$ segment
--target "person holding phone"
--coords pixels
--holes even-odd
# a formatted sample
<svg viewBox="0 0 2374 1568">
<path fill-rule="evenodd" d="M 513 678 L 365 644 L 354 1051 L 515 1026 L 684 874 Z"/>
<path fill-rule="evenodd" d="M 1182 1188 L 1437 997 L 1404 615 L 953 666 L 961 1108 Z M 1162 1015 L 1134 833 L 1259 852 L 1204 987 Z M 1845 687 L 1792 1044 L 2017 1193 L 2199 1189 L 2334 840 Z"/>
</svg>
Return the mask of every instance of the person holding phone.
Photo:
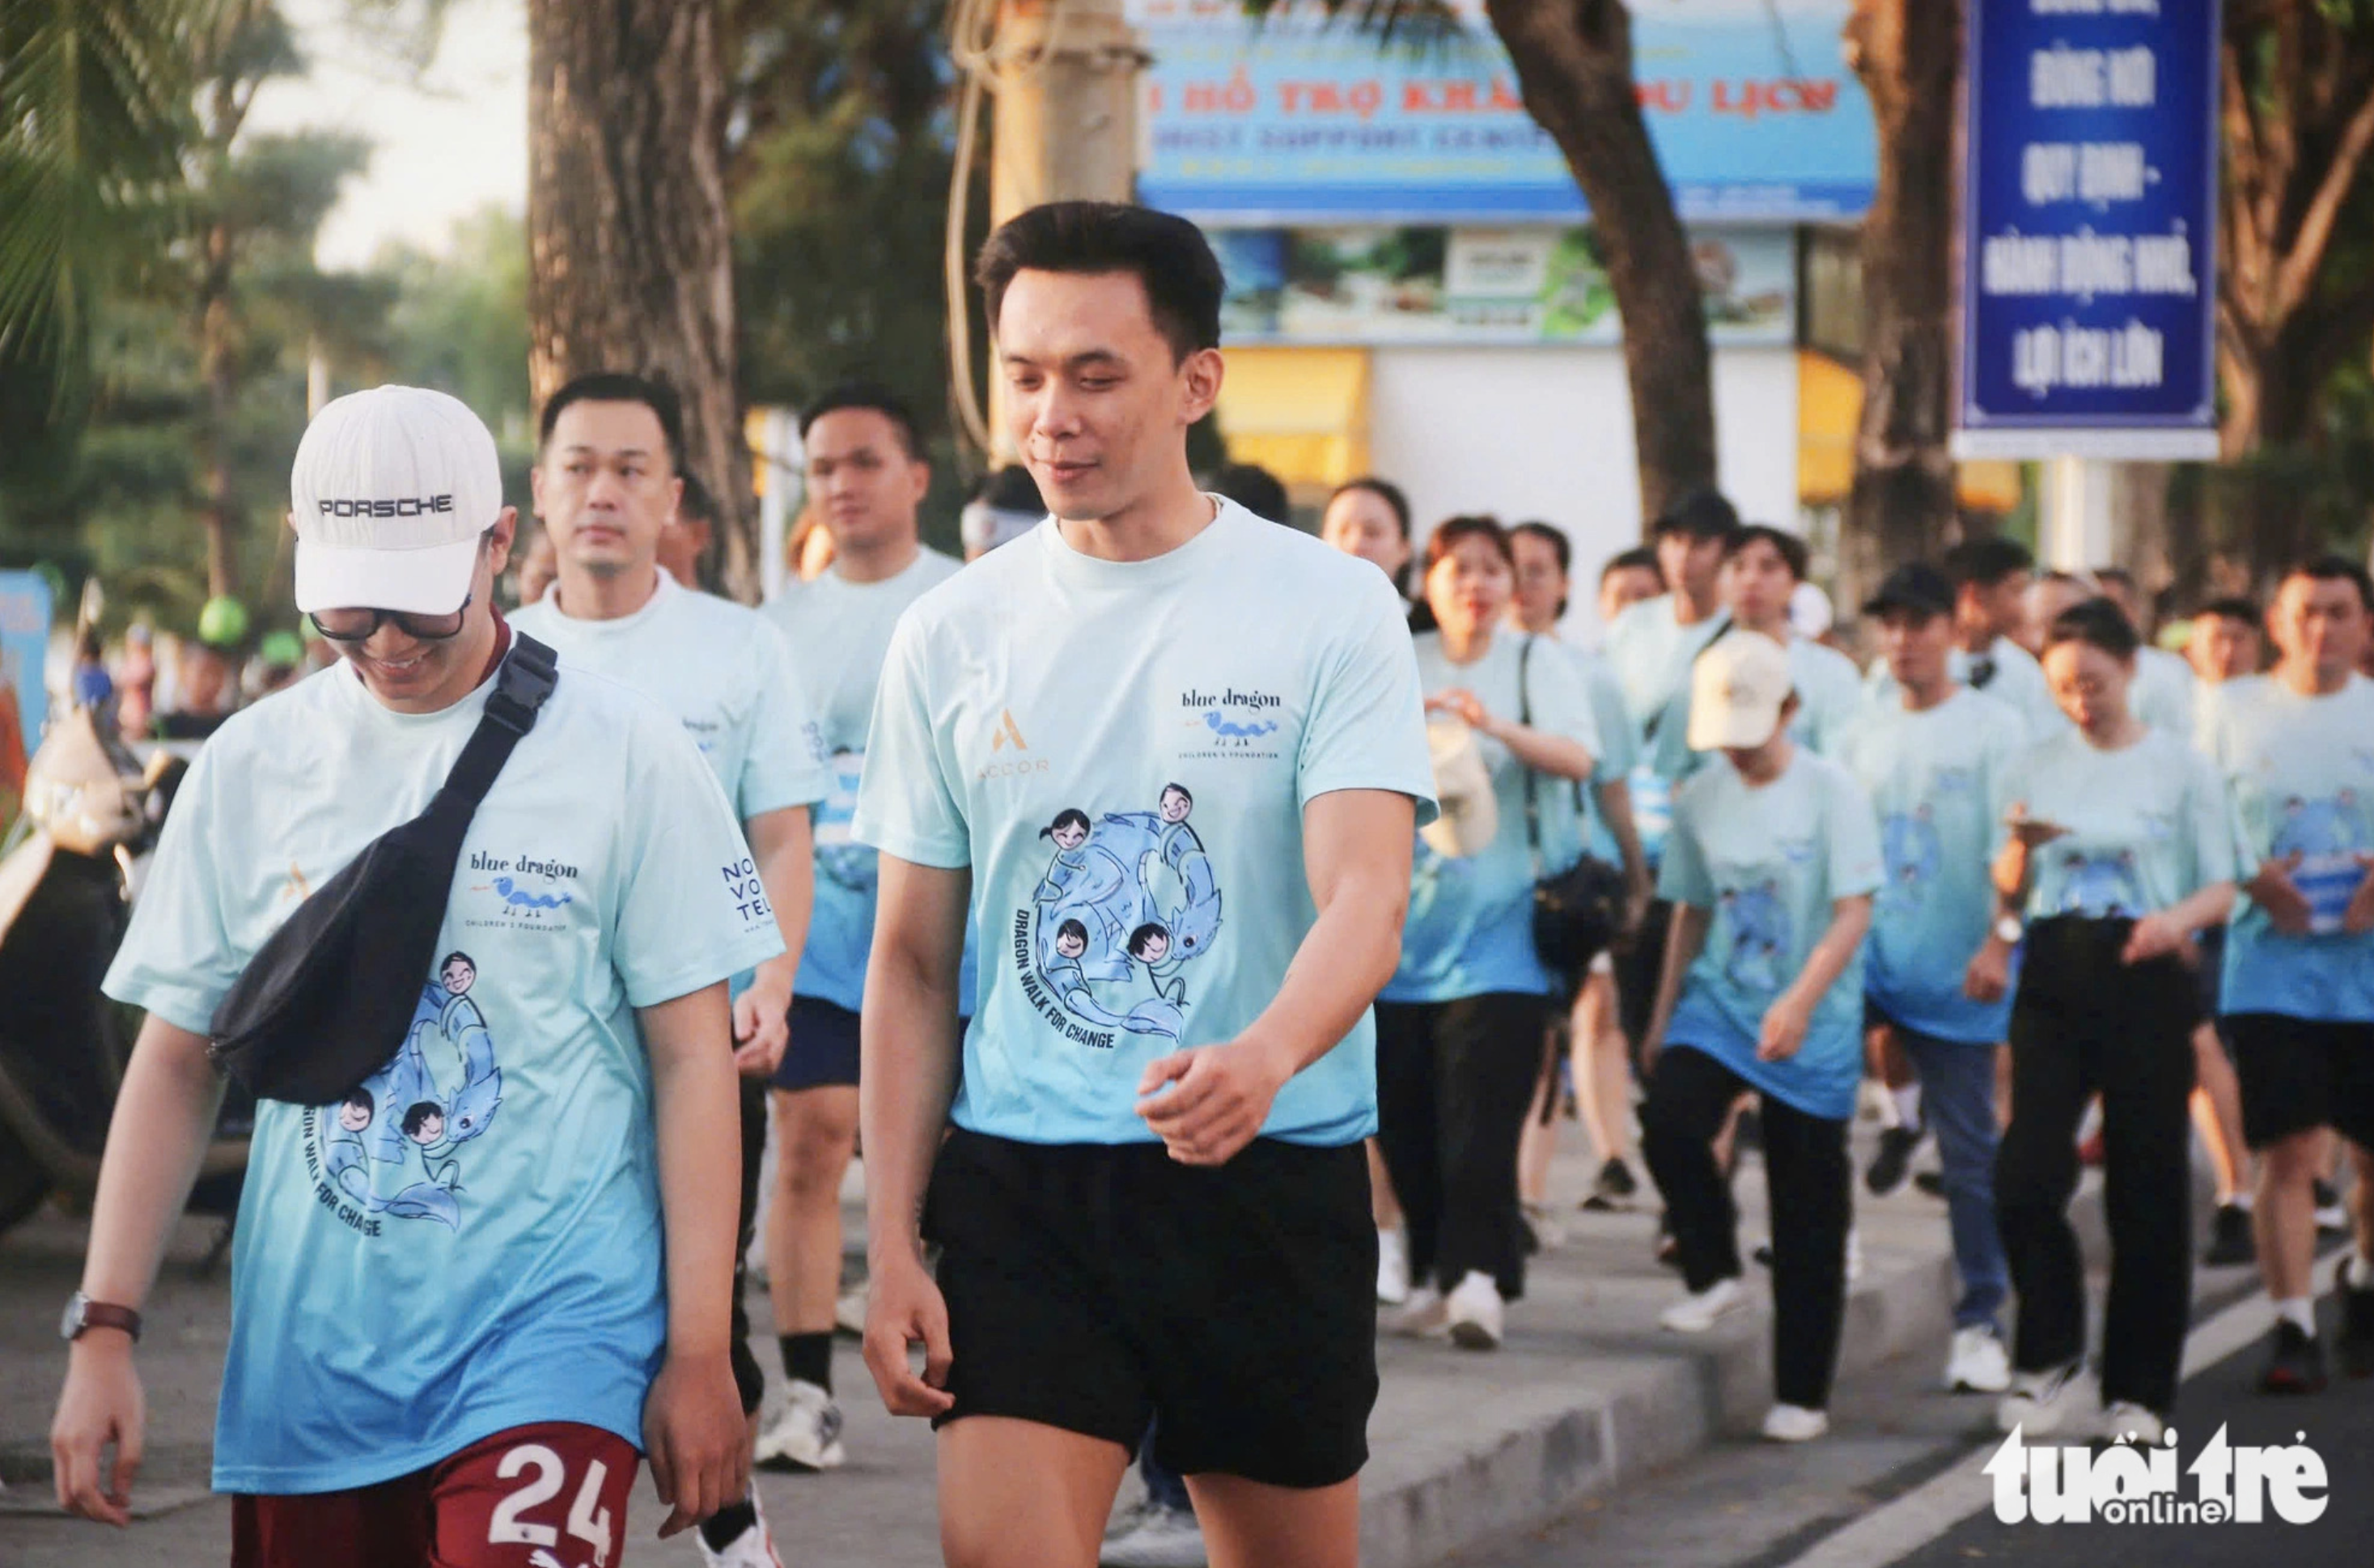
<svg viewBox="0 0 2374 1568">
<path fill-rule="evenodd" d="M 2012 1388 L 1998 1410 L 2000 1424 L 2035 1440 L 2065 1428 L 2076 1414 L 2075 1386 L 2085 1364 L 2085 1265 L 2066 1212 L 2078 1178 L 2075 1129 L 2089 1099 L 2103 1100 L 2105 1205 L 2113 1257 L 2100 1375 L 2107 1433 L 2157 1445 L 2177 1390 L 2191 1290 L 2188 1113 L 2197 991 L 2187 970 L 2196 932 L 2225 921 L 2233 900 L 2234 839 L 2221 778 L 2181 735 L 2148 728 L 2129 707 L 2139 638 L 2115 603 L 2098 598 L 2071 606 L 2051 623 L 2042 662 L 2056 700 L 2074 728 L 2033 745 L 2016 766 L 1992 874 L 2006 912 L 2023 921 L 2024 963 L 2010 1026 L 2013 1117 L 2002 1141 L 1996 1176 L 1997 1216 L 2018 1300 Z"/>
</svg>

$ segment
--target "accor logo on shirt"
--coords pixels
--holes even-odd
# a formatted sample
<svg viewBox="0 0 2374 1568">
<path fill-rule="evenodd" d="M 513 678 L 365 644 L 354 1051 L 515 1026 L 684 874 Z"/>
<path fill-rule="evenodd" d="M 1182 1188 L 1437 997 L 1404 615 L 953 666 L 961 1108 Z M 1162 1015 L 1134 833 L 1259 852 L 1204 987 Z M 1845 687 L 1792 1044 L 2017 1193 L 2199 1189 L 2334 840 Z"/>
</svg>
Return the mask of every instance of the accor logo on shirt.
<svg viewBox="0 0 2374 1568">
<path fill-rule="evenodd" d="M 1018 778 L 1050 773 L 1050 765 L 1046 758 L 1031 755 L 1029 744 L 1010 709 L 1001 708 L 998 719 L 991 727 L 991 759 L 977 770 L 977 780 Z"/>
</svg>

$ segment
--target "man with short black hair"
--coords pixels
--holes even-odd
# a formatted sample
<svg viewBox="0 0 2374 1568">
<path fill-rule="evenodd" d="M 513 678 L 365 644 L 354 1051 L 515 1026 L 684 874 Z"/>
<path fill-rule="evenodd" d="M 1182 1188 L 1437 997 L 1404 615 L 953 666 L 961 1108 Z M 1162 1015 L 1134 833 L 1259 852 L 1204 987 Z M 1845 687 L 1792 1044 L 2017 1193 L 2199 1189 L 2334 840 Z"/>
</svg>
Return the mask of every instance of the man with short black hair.
<svg viewBox="0 0 2374 1568">
<path fill-rule="evenodd" d="M 1949 659 L 1949 674 L 1957 682 L 2008 706 L 2024 720 L 2034 740 L 2057 732 L 2065 723 L 2035 657 L 2020 640 L 2026 625 L 2026 599 L 2034 573 L 2034 556 L 2016 541 L 1996 534 L 1966 539 L 1945 552 L 1939 567 L 1954 591 L 1954 648 Z M 1897 696 L 1885 659 L 1874 661 L 1866 684 L 1870 702 L 1883 708 Z"/>
<path fill-rule="evenodd" d="M 2331 1129 L 2348 1141 L 2358 1172 L 2354 1205 L 2356 1252 L 2344 1276 L 2344 1352 L 2353 1375 L 2374 1375 L 2374 686 L 2354 670 L 2374 626 L 2374 587 L 2363 568 L 2335 556 L 2298 564 L 2284 577 L 2268 621 L 2282 657 L 2267 679 L 2222 685 L 2206 707 L 2202 744 L 2225 777 L 2241 828 L 2244 863 L 2255 866 L 2227 936 L 2221 1006 L 2241 1082 L 2244 1131 L 2261 1164 L 2254 1218 L 2262 1275 L 2279 1315 L 2260 1386 L 2269 1393 L 2314 1393 L 2327 1376 L 2311 1298 L 2316 1232 L 2314 1182 L 2324 1167 Z"/>
<path fill-rule="evenodd" d="M 2227 682 L 2259 675 L 2264 664 L 2264 619 L 2260 606 L 2248 597 L 2229 596 L 2207 602 L 2195 613 L 2184 651 L 2204 693 Z"/>
<path fill-rule="evenodd" d="M 959 562 L 921 544 L 918 511 L 932 479 L 911 409 L 878 382 L 848 381 L 830 389 L 801 415 L 808 495 L 834 544 L 833 562 L 813 580 L 790 582 L 764 612 L 790 642 L 829 760 L 829 791 L 818 813 L 815 849 L 816 917 L 808 928 L 800 994 L 793 1004 L 791 1045 L 771 1082 L 778 1158 L 767 1234 L 768 1278 L 787 1395 L 758 1437 L 757 1458 L 766 1468 L 825 1471 L 845 1463 L 841 1412 L 833 1396 L 832 1354 L 843 1249 L 840 1189 L 857 1144 L 860 1025 L 877 886 L 875 853 L 851 837 L 878 682 L 894 625 L 910 603 L 958 570 Z"/>
<path fill-rule="evenodd" d="M 1157 1416 L 1158 1454 L 1187 1480 L 1218 1568 L 1349 1568 L 1358 1552 L 1358 1480 L 1374 1393 L 1376 1246 L 1361 1140 L 1376 1127 L 1372 998 L 1394 969 L 1416 825 L 1433 807 L 1416 659 L 1392 584 L 1370 566 L 1196 490 L 1185 435 L 1217 400 L 1220 270 L 1203 235 L 1186 220 L 1137 206 L 1066 202 L 1027 211 L 992 235 L 979 266 L 1012 436 L 1055 516 L 920 599 L 902 617 L 886 660 L 854 834 L 881 850 L 882 894 L 864 1004 L 863 1105 L 872 1265 L 866 1359 L 890 1410 L 938 1421 L 942 1545 L 950 1562 L 1089 1568 L 1131 1449 Z M 968 907 L 993 932 L 959 1053 L 958 977 Z M 925 1236 L 941 1245 L 935 1281 L 923 1261 Z"/>
<path fill-rule="evenodd" d="M 677 470 L 676 397 L 667 388 L 639 377 L 604 373 L 574 380 L 554 395 L 531 486 L 535 509 L 556 546 L 557 580 L 547 595 L 515 613 L 515 624 L 573 662 L 643 693 L 676 719 L 702 751 L 745 831 L 761 902 L 770 906 L 785 951 L 735 981 L 733 1001 L 742 1126 L 739 1249 L 746 1252 L 756 1218 L 758 1174 L 766 1130 L 764 1083 L 784 1053 L 795 977 L 812 907 L 811 811 L 830 789 L 821 742 L 782 636 L 758 612 L 696 590 L 661 565 L 661 555 L 679 513 L 686 482 Z M 719 1568 L 780 1568 L 754 1492 L 701 1524 L 700 1546 Z M 754 1432 L 764 1378 L 749 1350 L 737 1250 L 734 1349 L 737 1387 Z"/>
<path fill-rule="evenodd" d="M 241 1568 L 539 1567 L 554 1559 L 619 1561 L 638 1446 L 649 1453 L 672 1535 L 740 1497 L 748 1473 L 729 1349 L 735 1146 L 726 977 L 782 954 L 778 925 L 749 886 L 748 852 L 713 778 L 676 720 L 601 675 L 567 664 L 468 820 L 411 1025 L 359 1096 L 259 1106 L 237 1228 L 230 1336 L 213 1449 L 215 1486 L 233 1494 L 232 1554 Z M 217 1009 L 282 923 L 384 832 L 424 813 L 483 725 L 512 636 L 491 599 L 515 532 L 492 436 L 444 393 L 385 386 L 332 401 L 303 436 L 292 475 L 296 603 L 342 651 L 342 662 L 229 720 L 182 784 L 147 887 L 106 983 L 110 995 L 149 1012 L 122 1086 L 68 1335 L 75 1346 L 52 1437 L 60 1504 L 88 1516 L 124 1524 L 144 1423 L 132 1348 L 146 1298 L 210 1137 L 224 1082 L 207 1051 Z"/>
</svg>

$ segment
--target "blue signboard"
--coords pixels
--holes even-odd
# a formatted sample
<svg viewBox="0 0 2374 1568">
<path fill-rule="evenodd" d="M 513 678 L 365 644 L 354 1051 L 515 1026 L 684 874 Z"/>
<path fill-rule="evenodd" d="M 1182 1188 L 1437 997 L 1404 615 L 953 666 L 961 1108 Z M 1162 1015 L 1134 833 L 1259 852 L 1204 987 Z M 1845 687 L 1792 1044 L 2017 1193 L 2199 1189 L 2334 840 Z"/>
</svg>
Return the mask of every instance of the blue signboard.
<svg viewBox="0 0 2374 1568">
<path fill-rule="evenodd" d="M 1969 0 L 1957 454 L 1969 457 L 2209 458 L 2216 455 L 2214 334 L 2219 15 L 2217 0 Z"/>
<path fill-rule="evenodd" d="M 1265 23 L 1248 21 L 1238 0 L 1134 0 L 1130 14 L 1153 61 L 1141 78 L 1143 136 L 1138 199 L 1210 225 L 1576 223 L 1588 216 L 1582 195 L 1557 146 L 1523 109 L 1513 65 L 1475 0 L 1451 0 L 1462 29 L 1451 41 L 1412 48 L 1306 6 L 1282 6 Z M 1876 154 L 1873 111 L 1840 51 L 1851 0 L 1697 0 L 1632 6 L 1638 98 L 1682 216 L 1689 222 L 1788 222 L 1859 216 L 1873 197 Z"/>
<path fill-rule="evenodd" d="M 28 755 L 38 747 L 47 714 L 45 667 L 53 614 L 52 591 L 48 582 L 38 574 L 23 571 L 0 571 L 0 686 L 13 691 Z"/>
</svg>

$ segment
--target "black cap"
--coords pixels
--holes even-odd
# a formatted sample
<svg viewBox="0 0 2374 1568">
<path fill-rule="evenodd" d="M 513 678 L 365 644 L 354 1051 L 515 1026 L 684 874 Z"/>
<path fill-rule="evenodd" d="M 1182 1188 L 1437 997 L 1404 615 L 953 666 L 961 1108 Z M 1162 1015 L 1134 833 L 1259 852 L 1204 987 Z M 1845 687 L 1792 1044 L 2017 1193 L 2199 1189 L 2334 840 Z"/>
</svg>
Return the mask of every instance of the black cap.
<svg viewBox="0 0 2374 1568">
<path fill-rule="evenodd" d="M 1876 616 L 1892 610 L 1909 611 L 1926 616 L 1953 613 L 1956 600 L 1954 589 L 1943 572 L 1926 563 L 1915 562 L 1898 568 L 1886 578 L 1877 592 L 1863 605 L 1863 614 Z"/>
<path fill-rule="evenodd" d="M 1740 519 L 1732 503 L 1717 491 L 1707 487 L 1692 491 L 1670 505 L 1652 525 L 1652 536 L 1678 531 L 1698 540 L 1725 539 L 1740 528 Z"/>
</svg>

